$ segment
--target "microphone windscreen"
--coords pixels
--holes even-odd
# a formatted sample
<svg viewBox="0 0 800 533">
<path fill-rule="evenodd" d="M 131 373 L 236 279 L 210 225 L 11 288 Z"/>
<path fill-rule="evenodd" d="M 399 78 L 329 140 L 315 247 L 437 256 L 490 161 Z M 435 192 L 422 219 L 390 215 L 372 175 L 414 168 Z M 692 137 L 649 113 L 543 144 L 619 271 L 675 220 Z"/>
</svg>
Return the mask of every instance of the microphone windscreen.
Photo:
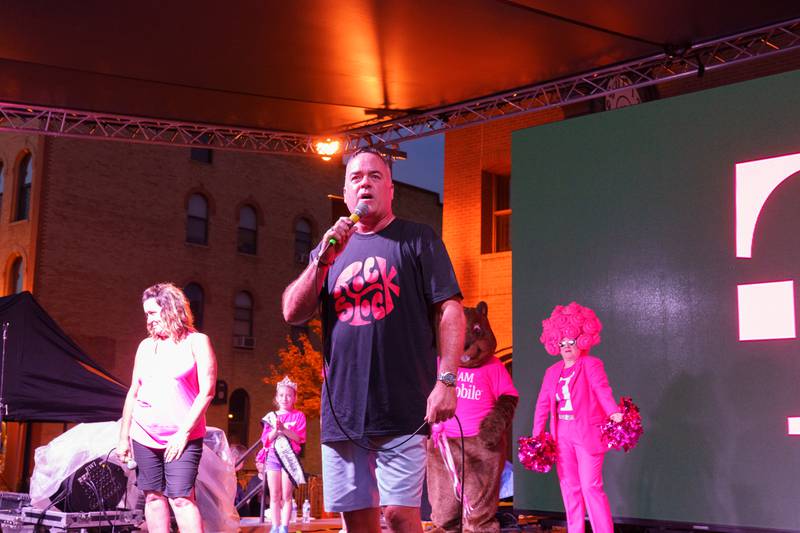
<svg viewBox="0 0 800 533">
<path fill-rule="evenodd" d="M 357 215 L 359 218 L 363 218 L 364 216 L 368 215 L 369 211 L 369 206 L 365 203 L 361 202 L 363 203 L 358 203 L 353 212 L 353 214 Z"/>
</svg>

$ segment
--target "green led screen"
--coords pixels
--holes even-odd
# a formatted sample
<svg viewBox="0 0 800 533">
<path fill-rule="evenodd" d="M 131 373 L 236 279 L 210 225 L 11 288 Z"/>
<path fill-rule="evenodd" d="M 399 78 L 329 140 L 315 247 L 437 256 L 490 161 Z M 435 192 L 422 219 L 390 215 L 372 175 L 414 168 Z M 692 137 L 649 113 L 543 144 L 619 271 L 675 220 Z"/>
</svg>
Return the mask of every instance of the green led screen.
<svg viewBox="0 0 800 533">
<path fill-rule="evenodd" d="M 800 436 L 787 436 L 787 417 L 800 416 L 800 339 L 739 341 L 738 285 L 783 281 L 796 292 L 800 276 L 800 174 L 781 181 L 763 204 L 753 234 L 752 259 L 736 258 L 735 164 L 800 153 L 800 73 L 795 72 L 518 131 L 513 136 L 512 156 L 514 381 L 521 397 L 514 424 L 514 438 L 530 434 L 534 403 L 545 368 L 556 361 L 540 345 L 541 322 L 555 305 L 575 300 L 594 309 L 604 324 L 603 341 L 592 352 L 603 359 L 616 398 L 629 395 L 641 408 L 646 431 L 637 448 L 627 454 L 613 451 L 606 454 L 605 485 L 614 517 L 767 528 L 800 530 Z M 563 511 L 555 468 L 550 474 L 532 474 L 515 462 L 515 506 L 522 510 Z M 748 306 L 749 320 L 767 318 L 768 326 L 780 318 L 793 327 L 797 318 L 786 317 L 786 298 L 779 310 L 767 299 L 764 309 Z M 787 300 L 790 308 L 796 306 L 796 296 Z"/>
</svg>

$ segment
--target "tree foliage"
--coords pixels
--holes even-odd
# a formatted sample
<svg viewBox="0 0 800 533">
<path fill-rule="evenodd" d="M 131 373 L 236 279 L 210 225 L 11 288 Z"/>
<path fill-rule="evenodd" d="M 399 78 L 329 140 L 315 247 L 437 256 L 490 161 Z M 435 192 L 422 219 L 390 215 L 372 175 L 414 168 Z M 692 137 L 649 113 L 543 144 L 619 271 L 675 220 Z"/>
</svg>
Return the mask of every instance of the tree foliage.
<svg viewBox="0 0 800 533">
<path fill-rule="evenodd" d="M 278 364 L 269 366 L 269 375 L 263 379 L 266 383 L 274 386 L 286 376 L 298 384 L 298 393 L 295 408 L 304 412 L 307 416 L 318 417 L 320 408 L 320 395 L 322 383 L 322 364 L 321 343 L 321 325 L 319 319 L 314 319 L 308 325 L 307 333 L 300 333 L 294 341 L 291 335 L 286 335 L 286 345 L 278 351 Z"/>
</svg>

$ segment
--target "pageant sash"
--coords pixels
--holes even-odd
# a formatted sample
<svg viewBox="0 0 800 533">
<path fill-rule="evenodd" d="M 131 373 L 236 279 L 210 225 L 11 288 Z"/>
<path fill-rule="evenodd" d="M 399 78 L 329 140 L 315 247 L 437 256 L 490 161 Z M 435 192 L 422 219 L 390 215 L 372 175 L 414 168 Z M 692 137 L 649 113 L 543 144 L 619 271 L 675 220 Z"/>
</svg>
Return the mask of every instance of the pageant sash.
<svg viewBox="0 0 800 533">
<path fill-rule="evenodd" d="M 288 438 L 284 435 L 278 435 L 273 443 L 275 453 L 282 467 L 289 477 L 295 487 L 306 483 L 303 470 Z M 270 412 L 263 418 L 270 426 L 274 428 L 278 419 L 274 412 Z"/>
</svg>

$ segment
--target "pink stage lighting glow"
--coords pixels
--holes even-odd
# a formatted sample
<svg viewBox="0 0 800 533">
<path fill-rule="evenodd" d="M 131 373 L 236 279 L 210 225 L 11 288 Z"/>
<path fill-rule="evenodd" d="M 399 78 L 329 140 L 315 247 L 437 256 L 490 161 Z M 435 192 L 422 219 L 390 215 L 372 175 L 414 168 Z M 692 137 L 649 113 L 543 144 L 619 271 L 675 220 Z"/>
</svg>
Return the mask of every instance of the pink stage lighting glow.
<svg viewBox="0 0 800 533">
<path fill-rule="evenodd" d="M 796 338 L 794 285 L 792 280 L 784 281 L 738 285 L 739 341 L 756 340 L 783 339 L 791 339 Z"/>
<path fill-rule="evenodd" d="M 758 218 L 763 207 L 772 192 L 784 181 L 793 174 L 800 171 L 800 154 L 792 154 L 760 160 L 736 164 L 735 177 L 736 211 L 736 258 L 751 258 L 754 233 Z"/>
</svg>

